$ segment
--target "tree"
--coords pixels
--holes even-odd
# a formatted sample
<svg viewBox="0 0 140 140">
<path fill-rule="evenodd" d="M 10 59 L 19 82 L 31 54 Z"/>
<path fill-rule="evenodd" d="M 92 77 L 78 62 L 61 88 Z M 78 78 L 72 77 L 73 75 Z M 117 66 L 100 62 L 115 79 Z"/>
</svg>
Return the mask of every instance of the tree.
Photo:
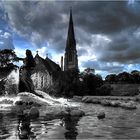
<svg viewBox="0 0 140 140">
<path fill-rule="evenodd" d="M 95 74 L 95 69 L 87 68 L 80 74 L 83 75 Z"/>
<path fill-rule="evenodd" d="M 86 93 L 84 94 L 95 95 L 96 95 L 96 89 L 103 85 L 103 81 L 101 76 L 100 75 L 96 75 L 92 72 L 91 71 L 88 67 L 87 69 L 83 70 L 85 71 L 80 74 L 81 83 L 82 81 L 84 86 L 86 89 L 84 90 L 88 92 Z"/>
<path fill-rule="evenodd" d="M 110 96 L 111 94 L 111 92 L 112 88 L 110 84 L 105 84 L 103 85 L 99 88 L 97 88 L 97 92 L 99 96 Z"/>
<path fill-rule="evenodd" d="M 5 86 L 6 80 L 4 79 L 3 78 L 0 82 L 0 95 L 4 95 L 5 93 Z"/>
<path fill-rule="evenodd" d="M 115 83 L 117 82 L 117 75 L 115 74 L 109 74 L 111 75 L 107 75 L 105 78 L 105 82 L 112 83 L 110 84 Z"/>
<path fill-rule="evenodd" d="M 137 74 L 140 75 L 140 71 L 136 70 L 132 70 L 134 71 L 131 71 L 132 76 L 133 74 Z"/>
<path fill-rule="evenodd" d="M 136 70 L 133 70 L 131 73 L 132 79 L 132 83 L 140 83 L 140 72 Z"/>
<path fill-rule="evenodd" d="M 13 62 L 16 61 L 16 56 L 15 52 L 11 49 L 3 49 L 5 50 L 0 50 L 0 68 L 4 68 L 13 66 Z"/>
<path fill-rule="evenodd" d="M 130 74 L 126 72 L 121 72 L 123 73 L 119 73 L 117 77 L 118 77 L 118 81 L 122 83 L 131 83 L 132 82 L 132 78 L 131 74 Z"/>
</svg>

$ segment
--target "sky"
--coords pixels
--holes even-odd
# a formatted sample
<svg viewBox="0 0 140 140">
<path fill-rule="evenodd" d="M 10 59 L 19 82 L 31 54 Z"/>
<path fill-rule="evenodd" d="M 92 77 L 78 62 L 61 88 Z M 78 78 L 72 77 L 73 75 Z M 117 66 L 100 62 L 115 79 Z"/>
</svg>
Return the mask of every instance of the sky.
<svg viewBox="0 0 140 140">
<path fill-rule="evenodd" d="M 19 57 L 25 57 L 25 50 L 30 48 L 35 56 L 37 49 L 40 56 L 45 58 L 47 54 L 48 57 L 60 65 L 60 59 L 63 54 L 64 57 L 68 27 L 70 7 L 72 7 L 76 42 L 77 44 L 78 59 L 79 67 L 81 71 L 88 67 L 95 69 L 96 73 L 101 74 L 104 78 L 107 74 L 118 73 L 125 71 L 140 70 L 140 1 L 133 0 L 117 1 L 57 1 L 52 0 L 46 1 L 44 0 L 40 1 L 34 0 L 30 1 L 26 0 L 26 1 L 17 0 L 13 1 L 7 0 L 0 0 L 0 49 L 4 49 L 6 48 L 13 49 Z"/>
</svg>

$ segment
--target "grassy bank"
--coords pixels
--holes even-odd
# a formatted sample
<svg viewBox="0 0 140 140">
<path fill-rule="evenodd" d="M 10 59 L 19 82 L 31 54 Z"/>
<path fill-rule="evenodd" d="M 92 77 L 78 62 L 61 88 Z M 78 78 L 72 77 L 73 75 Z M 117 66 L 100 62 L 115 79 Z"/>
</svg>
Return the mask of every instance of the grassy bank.
<svg viewBox="0 0 140 140">
<path fill-rule="evenodd" d="M 112 87 L 111 94 L 111 95 L 116 96 L 134 96 L 138 94 L 139 93 L 140 85 L 140 84 L 111 84 L 111 89 Z"/>
</svg>

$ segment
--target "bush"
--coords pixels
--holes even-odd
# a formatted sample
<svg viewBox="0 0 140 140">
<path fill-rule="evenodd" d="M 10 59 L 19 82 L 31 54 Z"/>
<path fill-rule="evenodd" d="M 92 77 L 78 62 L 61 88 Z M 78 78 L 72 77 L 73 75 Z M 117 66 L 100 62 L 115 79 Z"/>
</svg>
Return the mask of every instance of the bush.
<svg viewBox="0 0 140 140">
<path fill-rule="evenodd" d="M 103 85 L 99 88 L 97 88 L 96 93 L 97 91 L 97 95 L 102 96 L 110 96 L 111 95 L 111 91 L 112 89 L 111 85 Z"/>
<path fill-rule="evenodd" d="M 90 92 L 86 94 L 92 95 L 96 95 L 96 89 L 101 87 L 103 84 L 103 82 L 102 77 L 101 77 L 97 75 L 91 74 L 87 74 L 89 75 L 85 75 L 83 78 L 83 81 L 85 85 L 85 86 L 88 90 Z"/>
</svg>

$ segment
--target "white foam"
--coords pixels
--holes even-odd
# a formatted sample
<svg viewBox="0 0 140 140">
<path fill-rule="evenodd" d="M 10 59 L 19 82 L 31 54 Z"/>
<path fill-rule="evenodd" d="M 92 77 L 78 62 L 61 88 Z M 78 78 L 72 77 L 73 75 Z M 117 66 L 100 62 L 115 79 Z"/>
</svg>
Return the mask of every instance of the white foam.
<svg viewBox="0 0 140 140">
<path fill-rule="evenodd" d="M 7 79 L 11 82 L 13 83 L 11 84 L 17 84 L 18 86 L 19 80 L 19 69 L 17 69 L 13 70 L 8 76 Z"/>
<path fill-rule="evenodd" d="M 12 106 L 14 106 L 17 101 L 21 101 L 22 100 L 24 102 L 28 102 L 32 101 L 42 105 L 48 105 L 53 107 L 54 106 L 73 107 L 79 106 L 79 104 L 78 103 L 70 102 L 66 99 L 62 98 L 56 98 L 52 97 L 46 93 L 42 91 L 36 90 L 36 94 L 37 92 L 38 94 L 43 96 L 44 97 L 40 97 L 32 93 L 26 92 L 19 93 L 17 96 L 13 97 L 8 96 L 4 96 L 0 98 L 0 110 L 4 110 L 4 108 L 6 109 Z"/>
<path fill-rule="evenodd" d="M 36 90 L 36 92 L 40 95 L 41 95 L 47 100 L 49 100 L 53 102 L 53 104 L 57 105 L 68 106 L 78 106 L 78 103 L 69 102 L 68 99 L 62 98 L 55 98 L 44 92 L 39 90 Z"/>
</svg>

